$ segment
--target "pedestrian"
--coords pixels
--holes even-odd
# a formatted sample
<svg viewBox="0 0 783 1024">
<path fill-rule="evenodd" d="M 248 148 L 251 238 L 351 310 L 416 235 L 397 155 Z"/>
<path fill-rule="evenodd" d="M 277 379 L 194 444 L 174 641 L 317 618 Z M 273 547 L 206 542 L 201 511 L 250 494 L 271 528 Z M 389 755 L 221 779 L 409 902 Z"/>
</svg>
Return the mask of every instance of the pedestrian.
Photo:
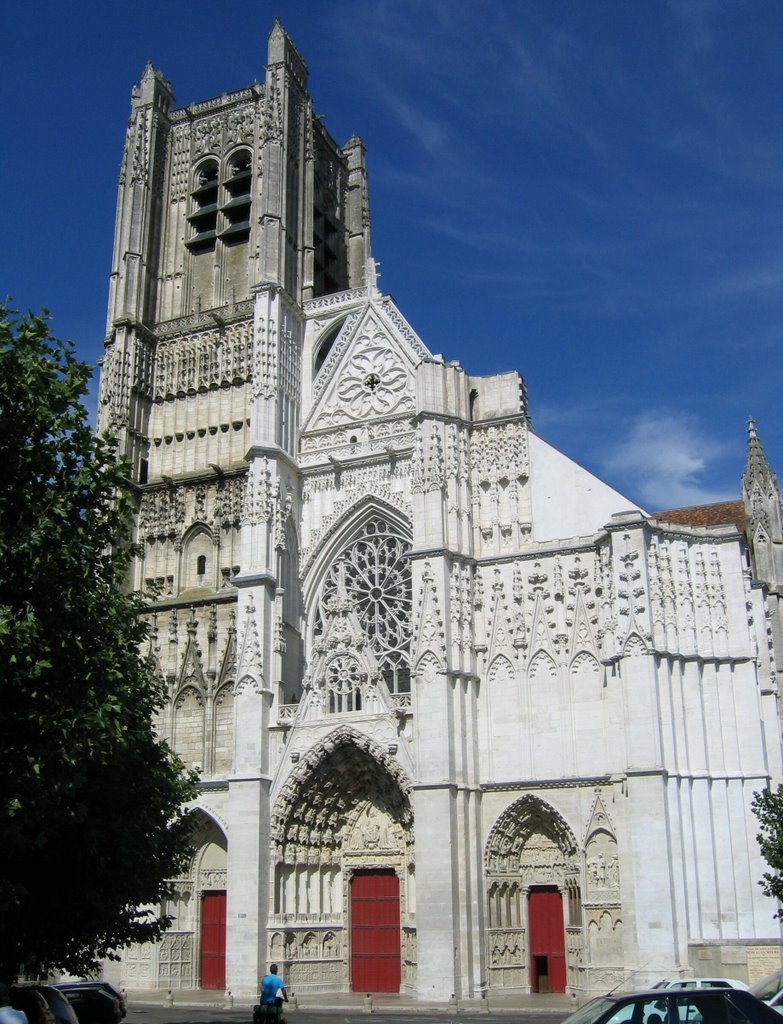
<svg viewBox="0 0 783 1024">
<path fill-rule="evenodd" d="M 9 1005 L 10 991 L 7 984 L 0 982 L 0 1024 L 28 1024 L 28 1019 L 24 1011 L 18 1010 L 13 1008 Z"/>
<path fill-rule="evenodd" d="M 262 1006 L 274 1006 L 279 1016 L 284 1001 L 288 1003 L 287 994 L 282 980 L 278 974 L 278 964 L 272 963 L 269 968 L 269 973 L 264 976 L 261 981 L 261 985 L 260 1002 Z"/>
</svg>

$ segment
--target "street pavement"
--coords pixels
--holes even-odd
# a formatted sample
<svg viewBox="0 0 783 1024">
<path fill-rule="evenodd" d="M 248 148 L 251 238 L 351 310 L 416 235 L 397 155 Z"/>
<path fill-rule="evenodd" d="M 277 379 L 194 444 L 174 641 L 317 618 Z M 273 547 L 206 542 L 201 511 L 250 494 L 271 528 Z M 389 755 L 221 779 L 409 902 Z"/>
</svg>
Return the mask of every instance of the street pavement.
<svg viewBox="0 0 783 1024">
<path fill-rule="evenodd" d="M 404 1024 L 405 1017 L 419 1024 L 426 1024 L 428 1018 L 442 1024 L 445 1018 L 460 1018 L 461 1024 L 470 1024 L 474 1020 L 487 1024 L 487 1016 L 524 1017 L 527 1024 L 557 1024 L 578 1007 L 575 997 L 558 994 L 515 994 L 489 993 L 488 997 L 438 1003 L 423 1002 L 402 994 L 375 994 L 368 998 L 364 993 L 309 993 L 293 997 L 284 1011 L 289 1024 L 310 1024 L 340 1017 L 351 1024 L 380 1024 L 388 1017 L 396 1024 Z M 205 1024 L 210 1021 L 232 1023 L 244 1021 L 250 1023 L 254 999 L 234 999 L 227 993 L 201 990 L 147 991 L 129 990 L 128 995 L 129 1012 L 126 1024 Z"/>
</svg>

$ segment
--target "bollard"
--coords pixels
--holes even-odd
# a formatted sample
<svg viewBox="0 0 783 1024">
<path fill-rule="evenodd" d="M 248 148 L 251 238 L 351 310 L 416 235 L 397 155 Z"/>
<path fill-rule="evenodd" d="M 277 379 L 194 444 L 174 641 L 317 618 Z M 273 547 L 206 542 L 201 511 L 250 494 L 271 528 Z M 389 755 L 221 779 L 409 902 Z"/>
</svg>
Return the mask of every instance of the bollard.
<svg viewBox="0 0 783 1024">
<path fill-rule="evenodd" d="M 489 992 L 486 988 L 482 988 L 481 995 L 480 1012 L 484 1013 L 488 1013 L 492 1011 L 490 1011 L 489 997 Z"/>
<path fill-rule="evenodd" d="M 164 999 L 164 1006 L 173 1006 L 174 1001 L 172 991 L 171 989 L 168 989 L 166 995 Z"/>
<path fill-rule="evenodd" d="M 457 1014 L 459 1011 L 458 1003 L 454 993 L 452 993 L 449 1000 L 449 1010 Z"/>
<path fill-rule="evenodd" d="M 232 1009 L 234 1004 L 233 996 L 230 990 L 226 989 L 224 996 L 223 1005 L 223 1009 Z"/>
<path fill-rule="evenodd" d="M 363 1009 L 365 1013 L 373 1013 L 373 1002 L 371 994 L 368 993 L 364 1000 Z"/>
<path fill-rule="evenodd" d="M 290 997 L 288 1001 L 289 1007 L 294 1010 L 298 1009 L 298 1000 L 296 996 L 295 992 L 292 991 Z"/>
</svg>

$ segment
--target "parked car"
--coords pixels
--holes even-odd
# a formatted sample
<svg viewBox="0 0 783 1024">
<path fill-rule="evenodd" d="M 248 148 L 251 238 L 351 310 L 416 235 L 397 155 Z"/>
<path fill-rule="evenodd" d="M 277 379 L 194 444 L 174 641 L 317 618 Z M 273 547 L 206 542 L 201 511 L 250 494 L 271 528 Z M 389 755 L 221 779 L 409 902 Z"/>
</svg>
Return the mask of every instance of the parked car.
<svg viewBox="0 0 783 1024">
<path fill-rule="evenodd" d="M 26 989 L 31 989 L 39 993 L 46 1002 L 53 1017 L 54 1024 L 79 1024 L 78 1019 L 71 1005 L 65 995 L 52 986 L 35 983 L 18 987 Z"/>
<path fill-rule="evenodd" d="M 783 1014 L 783 970 L 782 968 L 753 985 L 750 990 L 757 998 L 761 1000 L 774 1009 L 779 1013 Z"/>
<path fill-rule="evenodd" d="M 119 999 L 105 988 L 93 986 L 88 983 L 59 983 L 55 987 L 65 995 L 71 1004 L 80 1024 L 118 1024 L 122 1019 L 122 1012 Z"/>
<path fill-rule="evenodd" d="M 779 1024 L 778 1014 L 748 991 L 734 988 L 709 988 L 681 989 L 670 988 L 631 993 L 617 993 L 595 998 L 567 1018 L 562 1024 L 730 1024 Z"/>
<path fill-rule="evenodd" d="M 13 1008 L 24 1012 L 29 1024 L 54 1024 L 54 1016 L 42 994 L 36 988 L 30 985 L 14 985 L 10 987 L 9 1004 Z"/>
<path fill-rule="evenodd" d="M 124 990 L 119 990 L 111 983 L 105 980 L 85 980 L 80 982 L 62 983 L 75 987 L 86 989 L 90 988 L 95 989 L 101 989 L 107 992 L 118 1001 L 122 1019 L 127 1015 L 127 998 Z"/>
<path fill-rule="evenodd" d="M 663 979 L 654 985 L 653 989 L 682 989 L 705 988 L 732 988 L 749 991 L 749 985 L 737 979 L 723 978 L 697 978 L 687 979 L 679 978 L 677 979 Z"/>
</svg>

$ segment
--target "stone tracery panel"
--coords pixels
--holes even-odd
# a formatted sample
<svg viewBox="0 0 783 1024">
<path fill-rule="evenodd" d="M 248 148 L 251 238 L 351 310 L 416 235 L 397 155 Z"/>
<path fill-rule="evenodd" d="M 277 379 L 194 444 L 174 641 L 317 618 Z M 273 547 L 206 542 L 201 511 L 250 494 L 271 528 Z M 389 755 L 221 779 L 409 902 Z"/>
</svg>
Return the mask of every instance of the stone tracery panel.
<svg viewBox="0 0 783 1024">
<path fill-rule="evenodd" d="M 230 683 L 221 688 L 215 696 L 213 715 L 213 773 L 217 774 L 230 772 L 233 768 L 234 725 L 234 702 L 232 686 Z"/>
<path fill-rule="evenodd" d="M 204 705 L 203 698 L 197 690 L 189 686 L 182 690 L 174 704 L 173 746 L 176 753 L 188 767 L 195 765 L 203 767 L 204 763 Z"/>
<path fill-rule="evenodd" d="M 411 569 L 407 555 L 411 545 L 382 517 L 374 514 L 364 525 L 360 534 L 345 547 L 326 574 L 317 603 L 314 632 L 317 637 L 323 632 L 326 608 L 337 599 L 342 586 L 350 600 L 381 669 L 381 673 L 391 693 L 406 693 L 410 691 L 410 658 L 412 594 Z"/>
</svg>

